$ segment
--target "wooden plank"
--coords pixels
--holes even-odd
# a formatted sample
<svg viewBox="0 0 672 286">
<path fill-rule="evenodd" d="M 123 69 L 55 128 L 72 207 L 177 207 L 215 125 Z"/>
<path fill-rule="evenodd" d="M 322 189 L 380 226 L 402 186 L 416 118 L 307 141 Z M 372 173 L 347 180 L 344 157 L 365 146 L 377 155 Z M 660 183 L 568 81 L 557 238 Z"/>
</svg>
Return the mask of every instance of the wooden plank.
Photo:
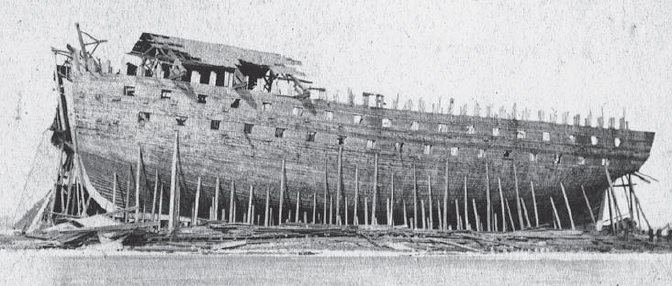
<svg viewBox="0 0 672 286">
<path fill-rule="evenodd" d="M 155 217 L 156 205 L 157 197 L 159 181 L 158 174 L 158 169 L 156 169 L 154 184 L 153 198 L 152 203 L 151 215 L 151 219 L 153 222 Z M 115 191 L 113 192 L 116 192 L 116 187 L 115 185 Z M 116 174 L 115 176 L 115 182 L 116 180 Z M 116 185 L 116 181 L 114 184 Z"/>
<path fill-rule="evenodd" d="M 595 215 L 594 217 L 593 211 L 588 198 L 587 197 L 585 190 L 583 185 L 581 185 L 582 193 L 584 198 L 589 212 L 591 217 L 591 220 L 594 226 L 596 224 Z"/>
<path fill-rule="evenodd" d="M 402 199 L 403 209 L 404 225 L 404 226 L 408 227 L 409 226 L 408 223 L 407 212 L 405 199 Z"/>
<path fill-rule="evenodd" d="M 328 188 L 328 158 L 325 152 L 324 176 L 324 182 L 323 187 L 324 185 L 323 206 L 323 224 L 327 224 L 328 223 L 327 216 L 328 207 L 327 209 Z"/>
<path fill-rule="evenodd" d="M 501 180 L 498 176 L 498 186 L 500 198 L 501 208 L 501 213 L 502 229 L 501 227 L 502 232 L 506 232 L 506 221 L 505 210 L 505 206 L 502 188 L 501 184 Z"/>
<path fill-rule="evenodd" d="M 269 218 L 270 198 L 270 186 L 267 186 L 266 198 L 265 202 L 264 219 L 264 226 L 267 227 L 269 226 Z"/>
<path fill-rule="evenodd" d="M 479 221 L 480 221 L 477 209 L 476 200 L 472 198 L 472 202 L 474 214 L 474 219 L 476 226 L 476 231 L 482 231 L 480 227 L 479 226 Z"/>
<path fill-rule="evenodd" d="M 116 206 L 116 202 L 117 186 L 117 172 L 113 173 L 113 190 L 112 201 L 115 206 Z M 66 213 L 68 208 L 68 207 L 66 204 Z M 70 199 L 70 192 L 68 195 Z M 69 189 L 71 185 L 69 183 Z M 67 200 L 69 205 L 69 201 L 71 200 Z"/>
<path fill-rule="evenodd" d="M 525 204 L 524 198 L 521 197 L 521 203 L 524 213 L 528 229 L 529 228 L 531 228 L 531 223 L 528 212 L 527 208 Z M 522 227 L 521 228 L 522 230 Z"/>
<path fill-rule="evenodd" d="M 285 189 L 286 181 L 285 183 L 286 177 L 286 165 L 284 157 L 282 160 L 281 173 L 280 193 L 278 213 L 278 217 L 279 221 L 278 225 L 283 224 L 282 217 L 284 200 L 284 196 L 286 191 Z"/>
<path fill-rule="evenodd" d="M 471 230 L 471 228 L 468 217 L 468 193 L 467 182 L 467 178 L 468 177 L 464 176 L 464 229 L 467 230 Z"/>
<path fill-rule="evenodd" d="M 486 184 L 486 204 L 487 202 L 486 211 L 486 224 L 487 230 L 488 232 L 492 231 L 491 222 L 492 217 L 491 198 L 490 192 L 488 163 L 486 161 L 485 166 L 486 171 L 485 173 L 486 181 L 485 186 Z"/>
<path fill-rule="evenodd" d="M 339 145 L 338 153 L 337 166 L 337 186 L 336 213 L 336 221 L 337 225 L 341 225 L 342 224 L 341 213 L 341 202 L 343 193 L 342 192 L 342 183 L 343 185 L 342 170 L 343 166 L 342 165 L 342 156 L 343 146 Z"/>
<path fill-rule="evenodd" d="M 369 225 L 368 214 L 368 197 L 365 197 L 364 200 L 364 220 L 365 226 L 367 226 Z"/>
<path fill-rule="evenodd" d="M 312 217 L 312 224 L 315 224 L 316 222 L 316 203 L 317 205 L 316 191 L 314 191 L 313 196 L 313 200 Z"/>
<path fill-rule="evenodd" d="M 557 225 L 559 229 L 562 229 L 562 225 L 560 219 L 558 215 L 557 209 L 554 202 L 553 197 L 550 197 L 550 201 L 552 206 L 553 212 L 556 222 Z"/>
<path fill-rule="evenodd" d="M 299 222 L 300 208 L 300 191 L 297 191 L 296 201 L 295 216 L 295 223 L 297 223 Z"/>
<path fill-rule="evenodd" d="M 253 185 L 250 185 L 249 192 L 248 200 L 248 204 L 247 217 L 248 219 L 247 223 L 249 224 L 253 224 L 254 220 L 253 206 L 254 196 L 254 189 Z"/>
<path fill-rule="evenodd" d="M 394 195 L 395 190 L 394 181 L 395 179 L 394 172 L 391 173 L 390 188 L 390 207 L 389 224 L 390 226 L 394 226 L 394 206 L 395 202 Z"/>
<path fill-rule="evenodd" d="M 175 131 L 174 147 L 172 160 L 171 165 L 171 184 L 170 188 L 169 209 L 169 216 L 168 227 L 169 231 L 173 231 L 176 227 L 177 213 L 175 209 L 176 208 L 177 188 L 176 186 L 177 182 L 177 177 L 178 143 L 179 131 Z"/>
<path fill-rule="evenodd" d="M 533 203 L 535 218 L 535 227 L 539 227 L 539 221 L 537 204 L 534 186 L 534 184 L 531 180 L 530 182 L 531 191 L 532 195 Z"/>
<path fill-rule="evenodd" d="M 201 179 L 200 175 L 197 179 L 197 187 L 194 202 L 194 210 L 192 218 L 192 225 L 198 225 L 199 202 L 200 200 L 201 183 Z"/>
<path fill-rule="evenodd" d="M 137 154 L 136 170 L 135 183 L 135 206 L 136 208 L 134 217 L 135 223 L 139 223 L 140 205 L 140 173 L 142 162 L 142 153 L 140 145 L 138 145 Z"/>
<path fill-rule="evenodd" d="M 561 181 L 560 186 L 561 186 L 562 192 L 566 206 L 570 220 L 571 228 L 571 230 L 575 230 L 575 226 L 571 209 L 564 186 Z"/>
<path fill-rule="evenodd" d="M 449 197 L 448 199 L 449 193 L 449 170 L 448 161 L 446 161 L 445 166 L 444 190 L 443 209 L 443 223 L 444 221 L 443 228 L 444 230 L 448 229 L 448 205 Z"/>
<path fill-rule="evenodd" d="M 417 207 L 418 202 L 417 199 L 417 172 L 415 163 L 413 163 L 413 210 L 414 214 L 413 221 L 413 228 L 417 228 L 417 220 L 418 216 Z"/>
<path fill-rule="evenodd" d="M 514 177 L 515 191 L 516 196 L 517 212 L 520 229 L 522 229 L 522 228 L 524 224 L 521 206 L 520 201 L 520 195 L 519 190 L 517 173 L 516 166 L 515 162 L 513 162 Z"/>
<path fill-rule="evenodd" d="M 235 182 L 232 178 L 230 185 L 230 195 L 229 200 L 230 198 L 229 205 L 229 222 L 235 222 Z M 214 201 L 213 203 L 213 211 L 214 209 Z"/>
<path fill-rule="evenodd" d="M 426 225 L 425 212 L 425 207 L 424 200 L 421 199 L 420 201 L 421 205 L 421 214 L 422 224 L 422 228 L 424 231 L 427 227 Z"/>
<path fill-rule="evenodd" d="M 353 218 L 354 220 L 353 224 L 355 225 L 359 225 L 358 206 L 359 208 L 359 189 L 358 170 L 358 166 L 355 166 L 355 189 L 354 208 L 354 214 Z"/>
<path fill-rule="evenodd" d="M 163 207 L 164 188 L 163 184 L 161 184 L 160 190 L 159 203 L 157 216 L 156 221 L 160 222 L 159 223 L 158 230 L 162 229 L 161 228 L 161 224 L 160 224 Z"/>
<path fill-rule="evenodd" d="M 374 153 L 374 171 L 373 186 L 373 190 L 372 211 L 371 215 L 372 219 L 372 225 L 377 225 L 377 211 L 376 207 L 378 198 L 377 199 L 378 187 L 378 153 Z"/>
<path fill-rule="evenodd" d="M 462 222 L 460 216 L 459 206 L 458 199 L 455 199 L 455 204 L 456 216 L 457 224 L 456 226 L 457 230 L 462 230 Z"/>
<path fill-rule="evenodd" d="M 433 229 L 433 201 L 432 197 L 433 197 L 432 193 L 431 182 L 431 175 L 427 174 L 428 182 L 428 194 L 429 214 L 429 229 Z"/>
<path fill-rule="evenodd" d="M 516 230 L 511 211 L 511 208 L 510 210 L 508 199 L 504 201 L 505 202 L 507 210 L 509 216 L 510 224 L 511 222 L 512 231 L 514 231 Z"/>
</svg>

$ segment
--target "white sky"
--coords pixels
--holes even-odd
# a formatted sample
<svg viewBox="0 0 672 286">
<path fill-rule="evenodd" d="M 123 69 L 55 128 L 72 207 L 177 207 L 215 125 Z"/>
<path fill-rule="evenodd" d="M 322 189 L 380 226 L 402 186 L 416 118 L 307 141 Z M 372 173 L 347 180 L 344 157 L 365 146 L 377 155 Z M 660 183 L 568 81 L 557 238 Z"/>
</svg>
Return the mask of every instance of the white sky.
<svg viewBox="0 0 672 286">
<path fill-rule="evenodd" d="M 0 143 L 5 151 L 0 163 L 0 217 L 13 214 L 43 131 L 50 124 L 56 103 L 52 88 L 53 57 L 49 47 L 64 48 L 66 43 L 77 44 L 74 22 L 80 22 L 83 30 L 108 41 L 95 53 L 99 58 L 109 58 L 115 68 L 119 68 L 123 58 L 143 31 L 280 53 L 301 60 L 311 79 L 332 91 L 352 87 L 357 94 L 368 91 L 386 94 L 389 102 L 398 92 L 403 100 L 423 98 L 430 106 L 441 98 L 444 106 L 452 96 L 457 106 L 479 102 L 483 111 L 486 105 L 525 108 L 530 108 L 535 119 L 537 109 L 587 115 L 590 109 L 597 116 L 603 108 L 606 117 L 619 117 L 625 108 L 631 129 L 657 132 L 651 157 L 641 171 L 660 179 L 660 183 L 648 185 L 641 183 L 636 187 L 648 217 L 658 226 L 672 221 L 672 179 L 667 178 L 672 166 L 672 117 L 668 116 L 672 81 L 672 1 L 510 1 L 412 2 L 306 1 L 297 2 L 243 1 L 227 3 L 199 1 L 153 1 L 100 1 L 94 5 L 89 2 L 42 1 L 5 3 L 0 21 L 0 95 L 4 98 L 0 107 Z M 36 171 L 43 185 L 54 172 L 49 173 L 45 162 Z M 18 108 L 22 119 L 16 120 Z"/>
</svg>

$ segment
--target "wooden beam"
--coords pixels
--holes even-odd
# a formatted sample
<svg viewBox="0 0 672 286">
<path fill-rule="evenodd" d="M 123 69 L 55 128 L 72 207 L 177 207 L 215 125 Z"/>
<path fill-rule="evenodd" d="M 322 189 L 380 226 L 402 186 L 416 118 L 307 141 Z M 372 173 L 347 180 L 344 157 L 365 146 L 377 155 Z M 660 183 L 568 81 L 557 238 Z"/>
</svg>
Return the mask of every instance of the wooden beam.
<svg viewBox="0 0 672 286">
<path fill-rule="evenodd" d="M 282 159 L 281 174 L 280 193 L 278 213 L 278 217 L 279 221 L 278 225 L 283 224 L 282 220 L 283 208 L 285 192 L 286 192 L 285 187 L 285 179 L 286 169 L 285 160 L 284 158 Z"/>
<path fill-rule="evenodd" d="M 374 182 L 373 190 L 372 211 L 371 215 L 372 219 L 372 225 L 377 225 L 377 208 L 376 208 L 378 197 L 377 199 L 378 187 L 378 153 L 374 153 L 374 173 L 373 184 Z"/>
<path fill-rule="evenodd" d="M 617 215 L 619 220 L 623 219 L 619 206 L 616 199 L 615 193 L 613 189 L 613 182 L 609 173 L 607 165 L 606 164 L 604 165 L 605 169 L 605 174 L 606 174 L 609 185 L 609 191 L 611 194 L 616 212 Z M 618 232 L 618 222 L 616 225 L 616 229 Z"/>
<path fill-rule="evenodd" d="M 522 228 L 524 224 L 523 218 L 520 201 L 520 197 L 519 190 L 517 174 L 516 165 L 514 161 L 513 163 L 514 179 L 515 186 L 516 200 L 517 208 L 517 212 L 520 229 L 522 229 Z"/>
<path fill-rule="evenodd" d="M 509 204 L 508 199 L 505 201 L 507 210 L 509 216 L 510 224 L 511 222 L 512 231 L 516 232 L 514 231 L 516 230 L 513 218 Z"/>
<path fill-rule="evenodd" d="M 116 201 L 117 187 L 117 175 L 115 171 L 113 174 L 113 189 L 112 202 L 115 206 L 116 208 Z M 69 204 L 70 200 L 70 192 L 68 192 L 68 201 L 66 204 L 68 204 Z M 66 211 L 67 213 L 68 206 L 66 205 Z M 69 187 L 70 189 L 70 185 L 69 183 Z M 71 173 L 71 175 L 70 178 L 72 175 Z"/>
<path fill-rule="evenodd" d="M 394 226 L 394 206 L 395 202 L 394 195 L 395 188 L 394 183 L 394 173 L 393 171 L 391 175 L 390 186 L 390 212 L 389 219 L 388 221 L 390 226 Z"/>
<path fill-rule="evenodd" d="M 479 221 L 480 221 L 477 209 L 477 207 L 475 199 L 472 198 L 472 202 L 474 214 L 474 216 L 476 227 L 476 231 L 482 231 L 480 227 L 479 226 Z"/>
<path fill-rule="evenodd" d="M 417 228 L 417 220 L 418 216 L 417 207 L 418 202 L 417 201 L 417 172 L 415 163 L 413 163 L 413 209 L 414 213 L 413 222 L 413 229 Z"/>
<path fill-rule="evenodd" d="M 156 170 L 153 197 L 151 213 L 151 220 L 153 221 L 155 217 L 156 207 L 157 196 L 158 190 L 159 181 L 158 176 L 158 167 Z M 115 185 L 115 189 L 114 192 L 116 192 L 116 182 L 113 184 Z M 116 180 L 116 173 L 115 175 L 115 182 Z"/>
<path fill-rule="evenodd" d="M 312 224 L 315 224 L 316 222 L 316 203 L 317 205 L 316 191 L 314 191 L 313 198 L 312 218 Z"/>
<path fill-rule="evenodd" d="M 192 225 L 196 226 L 198 223 L 199 203 L 200 199 L 201 183 L 201 178 L 200 175 L 197 179 L 197 186 L 194 203 L 194 210 L 192 218 Z"/>
<path fill-rule="evenodd" d="M 368 197 L 365 197 L 364 200 L 364 212 L 365 210 L 364 216 L 364 220 L 365 226 L 367 226 L 369 225 L 368 214 Z"/>
<path fill-rule="evenodd" d="M 348 226 L 349 215 L 348 214 L 348 202 L 347 195 L 344 194 L 344 211 L 345 215 L 344 225 L 347 226 Z"/>
<path fill-rule="evenodd" d="M 342 157 L 343 145 L 339 145 L 338 151 L 337 168 L 337 188 L 336 211 L 336 221 L 337 225 L 341 225 L 342 223 L 341 214 L 340 210 L 341 210 L 342 188 L 343 179 L 342 178 Z"/>
<path fill-rule="evenodd" d="M 591 205 L 590 204 L 589 199 L 588 199 L 583 185 L 581 185 L 582 193 L 584 198 L 589 212 L 591 217 L 591 220 L 594 226 L 596 223 L 595 216 L 594 216 Z"/>
<path fill-rule="evenodd" d="M 505 205 L 502 188 L 501 184 L 501 180 L 498 176 L 498 186 L 500 198 L 501 208 L 501 210 L 502 232 L 506 232 L 506 220 L 505 209 Z"/>
<path fill-rule="evenodd" d="M 429 213 L 429 228 L 430 230 L 433 229 L 433 201 L 432 197 L 433 197 L 432 193 L 431 182 L 431 175 L 427 174 L 428 182 L 428 193 Z"/>
<path fill-rule="evenodd" d="M 532 227 L 528 212 L 524 199 L 524 198 L 521 197 L 521 203 L 524 213 L 528 229 Z M 522 227 L 521 228 L 522 230 Z"/>
<path fill-rule="evenodd" d="M 296 202 L 295 219 L 295 223 L 297 223 L 299 222 L 300 210 L 300 191 L 297 191 Z"/>
<path fill-rule="evenodd" d="M 421 211 L 422 229 L 425 230 L 426 228 L 425 209 L 425 207 L 424 200 L 421 199 L 420 201 L 421 205 Z"/>
<path fill-rule="evenodd" d="M 467 182 L 467 178 L 468 177 L 464 176 L 464 229 L 467 230 L 471 230 L 471 227 L 468 218 L 468 193 Z"/>
<path fill-rule="evenodd" d="M 328 209 L 327 205 L 328 193 L 328 158 L 325 152 L 325 156 L 324 177 L 324 185 L 323 206 L 323 224 L 327 224 L 328 223 L 328 219 L 327 213 Z"/>
<path fill-rule="evenodd" d="M 229 212 L 229 222 L 231 223 L 235 222 L 235 182 L 232 178 L 230 185 L 230 193 Z M 213 212 L 214 210 L 214 202 L 213 204 Z"/>
<path fill-rule="evenodd" d="M 247 216 L 248 220 L 247 223 L 249 224 L 253 224 L 254 220 L 253 206 L 254 194 L 254 188 L 251 184 L 249 189 L 250 189 L 248 197 L 248 205 Z"/>
<path fill-rule="evenodd" d="M 535 192 L 534 188 L 534 184 L 531 180 L 530 183 L 530 184 L 533 202 L 534 211 L 535 219 L 535 227 L 539 227 L 539 221 L 537 204 Z"/>
<path fill-rule="evenodd" d="M 573 230 L 575 230 L 575 226 L 571 209 L 566 192 L 564 186 L 561 181 L 560 185 L 562 190 L 562 191 L 564 199 L 569 216 L 570 220 L 571 228 Z"/>
<path fill-rule="evenodd" d="M 177 171 L 178 149 L 178 143 L 179 131 L 175 131 L 174 147 L 171 166 L 171 184 L 170 188 L 169 211 L 169 216 L 168 227 L 169 231 L 173 231 L 176 227 L 177 213 L 175 210 L 176 206 L 177 190 Z"/>
<path fill-rule="evenodd" d="M 408 227 L 409 226 L 408 223 L 407 212 L 405 199 L 402 199 L 403 209 L 404 222 L 404 226 Z"/>
<path fill-rule="evenodd" d="M 441 207 L 441 202 L 439 199 L 437 202 L 437 211 L 439 215 L 438 216 L 439 225 L 439 229 L 443 229 L 444 224 L 441 213 L 442 208 Z"/>
<path fill-rule="evenodd" d="M 443 228 L 444 230 L 448 229 L 448 203 L 449 197 L 448 199 L 449 193 L 449 176 L 448 161 L 446 161 L 445 166 L 444 192 L 443 207 Z"/>
<path fill-rule="evenodd" d="M 139 223 L 140 205 L 140 171 L 142 162 L 142 153 L 140 145 L 138 145 L 137 154 L 136 170 L 135 183 L 135 208 L 136 206 L 134 218 L 135 223 Z"/>
<path fill-rule="evenodd" d="M 266 199 L 265 203 L 264 218 L 264 226 L 267 227 L 269 226 L 269 218 L 270 212 L 269 214 L 270 200 L 270 186 L 267 186 Z"/>
<path fill-rule="evenodd" d="M 359 225 L 358 207 L 359 205 L 359 189 L 358 170 L 358 166 L 355 166 L 355 192 L 354 205 L 354 209 L 353 224 L 355 225 Z"/>
<path fill-rule="evenodd" d="M 456 226 L 457 230 L 462 230 L 462 221 L 460 216 L 459 205 L 458 199 L 455 199 L 455 203 L 456 217 L 457 224 Z"/>
<path fill-rule="evenodd" d="M 550 197 L 550 201 L 552 206 L 553 211 L 556 221 L 556 223 L 559 229 L 562 229 L 562 227 L 560 219 L 558 214 L 557 209 L 554 202 L 553 197 Z"/>
<path fill-rule="evenodd" d="M 161 228 L 161 217 L 163 208 L 163 204 L 164 188 L 163 184 L 161 184 L 160 191 L 159 202 L 158 213 L 156 221 L 158 221 L 159 222 L 158 227 L 157 229 L 160 230 Z"/>
<path fill-rule="evenodd" d="M 487 231 L 492 231 L 491 224 L 492 209 L 491 206 L 491 199 L 489 181 L 489 171 L 488 164 L 486 161 L 485 165 L 486 173 L 485 178 L 486 176 L 486 199 L 487 203 L 486 210 L 486 219 Z"/>
</svg>

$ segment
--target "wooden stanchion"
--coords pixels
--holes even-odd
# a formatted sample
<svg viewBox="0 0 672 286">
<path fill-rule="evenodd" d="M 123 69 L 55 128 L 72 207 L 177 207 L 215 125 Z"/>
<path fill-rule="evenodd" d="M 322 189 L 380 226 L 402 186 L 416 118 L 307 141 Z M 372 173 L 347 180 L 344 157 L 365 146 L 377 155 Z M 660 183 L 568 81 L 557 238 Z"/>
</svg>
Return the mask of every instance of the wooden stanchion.
<svg viewBox="0 0 672 286">
<path fill-rule="evenodd" d="M 235 222 L 235 182 L 232 178 L 230 185 L 230 189 L 229 216 L 229 222 L 231 223 Z M 215 204 L 213 200 L 213 213 L 215 209 Z M 222 220 L 226 220 L 223 217 Z"/>
<path fill-rule="evenodd" d="M 266 199 L 265 203 L 264 218 L 264 226 L 267 227 L 269 226 L 270 212 L 269 214 L 270 202 L 270 186 L 267 186 Z"/>
<path fill-rule="evenodd" d="M 429 213 L 429 228 L 430 230 L 433 229 L 433 201 L 432 196 L 433 198 L 432 192 L 431 181 L 431 177 L 428 173 L 427 177 L 428 179 L 428 193 Z"/>
<path fill-rule="evenodd" d="M 535 227 L 539 227 L 539 221 L 537 205 L 536 197 L 534 188 L 534 184 L 531 180 L 530 183 L 531 191 L 532 195 L 533 203 L 535 218 Z"/>
<path fill-rule="evenodd" d="M 250 186 L 250 189 L 248 197 L 248 202 L 247 219 L 247 224 L 253 224 L 254 218 L 253 208 L 254 194 L 254 188 L 251 184 Z"/>
<path fill-rule="evenodd" d="M 286 165 L 284 157 L 282 160 L 281 171 L 280 196 L 279 200 L 278 217 L 278 221 L 279 221 L 278 225 L 282 224 L 282 218 L 283 210 L 284 198 L 286 190 L 286 181 L 285 183 L 286 177 Z"/>
<path fill-rule="evenodd" d="M 485 165 L 486 171 L 486 198 L 487 202 L 486 211 L 487 231 L 492 231 L 491 222 L 492 216 L 491 199 L 489 181 L 489 171 L 488 164 L 486 161 Z"/>
<path fill-rule="evenodd" d="M 581 187 L 583 196 L 585 200 L 593 225 L 597 224 L 596 223 L 595 217 L 593 213 L 592 208 L 588 199 L 583 185 Z"/>
<path fill-rule="evenodd" d="M 172 159 L 171 170 L 171 181 L 170 192 L 169 209 L 169 213 L 168 230 L 173 231 L 179 224 L 178 219 L 179 221 L 178 212 L 176 211 L 177 203 L 177 198 L 179 197 L 177 187 L 177 172 L 178 150 L 178 143 L 179 131 L 175 132 L 174 146 L 174 150 Z"/>
<path fill-rule="evenodd" d="M 192 220 L 192 225 L 198 225 L 198 221 L 199 203 L 200 198 L 201 182 L 201 178 L 200 175 L 197 179 L 197 187 L 194 202 L 194 206 Z"/>
<path fill-rule="evenodd" d="M 343 181 L 342 174 L 342 152 L 343 148 L 341 147 L 344 145 L 339 145 L 338 153 L 337 168 L 337 186 L 336 213 L 336 221 L 337 225 L 341 225 L 342 223 L 341 212 L 341 202 L 343 194 L 342 193 L 342 185 Z"/>
<path fill-rule="evenodd" d="M 465 175 L 464 180 L 464 229 L 467 230 L 471 230 L 471 227 L 468 218 L 468 195 L 467 182 L 467 178 Z"/>
<path fill-rule="evenodd" d="M 448 199 L 449 193 L 449 180 L 448 171 L 449 173 L 448 165 L 448 161 L 446 161 L 445 172 L 444 190 L 443 209 L 443 223 L 444 221 L 443 228 L 444 230 L 448 229 L 448 204 L 449 197 Z"/>
<path fill-rule="evenodd" d="M 156 205 L 158 189 L 159 180 L 158 175 L 158 170 L 157 168 L 154 183 L 154 187 L 152 204 L 151 215 L 150 221 L 154 221 L 156 210 Z M 115 194 L 116 192 L 116 176 L 115 174 L 115 178 L 114 187 L 113 187 Z M 115 195 L 113 195 L 113 205 L 115 202 Z"/>
<path fill-rule="evenodd" d="M 393 171 L 391 175 L 390 188 L 390 213 L 388 221 L 390 226 L 394 226 L 394 206 L 395 202 L 394 197 L 394 173 Z"/>
<path fill-rule="evenodd" d="M 323 224 L 328 224 L 328 214 L 327 216 L 328 207 L 327 203 L 328 199 L 328 158 L 325 152 L 324 181 L 324 185 L 323 193 L 324 191 L 323 198 Z"/>
<path fill-rule="evenodd" d="M 297 223 L 299 222 L 300 208 L 300 192 L 297 191 L 296 204 L 295 223 Z"/>
<path fill-rule="evenodd" d="M 374 153 L 374 179 L 373 183 L 374 183 L 373 189 L 372 210 L 371 216 L 372 220 L 372 225 L 376 225 L 378 224 L 377 217 L 377 205 L 378 197 L 377 199 L 378 187 L 378 153 Z"/>
<path fill-rule="evenodd" d="M 507 210 L 509 217 L 512 229 L 512 231 L 514 231 L 516 230 L 515 225 L 513 219 L 513 218 L 509 205 L 508 200 L 505 201 Z"/>
<path fill-rule="evenodd" d="M 157 219 L 156 221 L 160 222 L 159 223 L 157 226 L 157 230 L 161 230 L 161 218 L 163 207 L 163 199 L 164 189 L 163 184 L 161 184 L 160 191 L 159 203 Z"/>
<path fill-rule="evenodd" d="M 506 224 L 505 205 L 502 188 L 501 184 L 501 180 L 502 179 L 498 178 L 498 186 L 500 198 L 501 208 L 501 216 L 502 226 L 501 230 L 502 232 L 506 232 Z"/>
<path fill-rule="evenodd" d="M 354 205 L 354 209 L 353 224 L 355 225 L 359 225 L 359 217 L 358 213 L 359 201 L 359 189 L 358 170 L 358 166 L 355 166 L 355 192 Z"/>
<path fill-rule="evenodd" d="M 575 226 L 571 209 L 564 186 L 561 181 L 561 183 L 560 184 L 564 199 L 568 213 L 570 219 L 571 227 L 572 230 L 575 230 Z"/>
<path fill-rule="evenodd" d="M 316 222 L 316 206 L 317 202 L 316 191 L 314 191 L 313 198 L 312 218 L 312 224 L 315 224 Z"/>
<path fill-rule="evenodd" d="M 550 197 L 550 200 L 552 207 L 555 219 L 556 219 L 556 223 L 559 229 L 562 229 L 562 227 L 560 219 L 558 214 L 557 209 L 554 202 L 553 197 Z"/>
<path fill-rule="evenodd" d="M 407 212 L 405 200 L 406 199 L 402 199 L 403 209 L 404 222 L 404 226 L 409 227 L 408 222 Z"/>
<path fill-rule="evenodd" d="M 457 224 L 456 226 L 457 230 L 462 230 L 462 221 L 460 215 L 458 199 L 455 199 L 455 204 L 456 216 Z"/>
<path fill-rule="evenodd" d="M 524 200 L 525 199 L 521 197 L 521 203 L 524 213 L 528 228 L 531 228 L 531 222 L 529 216 Z M 522 230 L 522 227 L 521 228 Z"/>
<path fill-rule="evenodd" d="M 425 207 L 424 200 L 420 200 L 421 204 L 421 209 L 422 229 L 425 230 L 426 228 L 425 211 Z"/>
<path fill-rule="evenodd" d="M 364 216 L 365 226 L 367 226 L 369 225 L 368 214 L 368 197 L 365 197 L 364 200 L 364 212 L 365 210 Z"/>
<path fill-rule="evenodd" d="M 414 211 L 413 224 L 414 228 L 417 228 L 417 220 L 418 216 L 417 207 L 418 202 L 417 201 L 417 175 L 416 166 L 414 162 L 413 164 L 413 213 Z"/>
<path fill-rule="evenodd" d="M 479 216 L 478 214 L 477 207 L 475 199 L 472 198 L 472 202 L 474 214 L 474 219 L 476 226 L 476 231 L 480 232 L 481 230 L 479 222 L 480 222 Z"/>
</svg>

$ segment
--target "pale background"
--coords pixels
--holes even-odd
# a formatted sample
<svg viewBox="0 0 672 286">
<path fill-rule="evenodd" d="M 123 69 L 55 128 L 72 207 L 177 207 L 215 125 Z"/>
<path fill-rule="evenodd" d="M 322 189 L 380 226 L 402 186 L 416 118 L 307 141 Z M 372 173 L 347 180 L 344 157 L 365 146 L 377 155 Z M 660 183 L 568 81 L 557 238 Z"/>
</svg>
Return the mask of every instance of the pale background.
<svg viewBox="0 0 672 286">
<path fill-rule="evenodd" d="M 398 92 L 402 100 L 423 98 L 430 106 L 441 99 L 445 109 L 449 98 L 454 98 L 456 106 L 469 103 L 469 113 L 476 101 L 483 111 L 490 103 L 496 111 L 503 105 L 510 111 L 516 102 L 519 110 L 529 107 L 535 120 L 537 110 L 581 113 L 583 118 L 592 110 L 594 120 L 604 110 L 605 117 L 621 117 L 624 108 L 631 129 L 657 132 L 649 161 L 641 171 L 661 181 L 653 184 L 638 183 L 636 189 L 650 221 L 656 228 L 672 222 L 672 180 L 668 176 L 672 163 L 672 118 L 668 114 L 671 107 L 672 73 L 672 1 L 468 1 L 406 2 L 304 1 L 300 2 L 236 1 L 229 3 L 198 1 L 99 1 L 20 1 L 0 4 L 0 134 L 0 214 L 5 224 L 48 190 L 55 174 L 56 151 L 43 135 L 54 116 L 56 104 L 52 78 L 54 62 L 50 47 L 65 48 L 66 43 L 77 44 L 74 22 L 80 22 L 83 30 L 110 42 L 100 47 L 95 56 L 110 60 L 117 70 L 142 32 L 150 32 L 279 53 L 304 61 L 304 69 L 318 85 L 341 93 L 341 101 L 348 86 L 357 94 L 367 91 L 385 94 L 389 103 Z M 31 179 L 23 192 L 27 177 Z"/>
</svg>

